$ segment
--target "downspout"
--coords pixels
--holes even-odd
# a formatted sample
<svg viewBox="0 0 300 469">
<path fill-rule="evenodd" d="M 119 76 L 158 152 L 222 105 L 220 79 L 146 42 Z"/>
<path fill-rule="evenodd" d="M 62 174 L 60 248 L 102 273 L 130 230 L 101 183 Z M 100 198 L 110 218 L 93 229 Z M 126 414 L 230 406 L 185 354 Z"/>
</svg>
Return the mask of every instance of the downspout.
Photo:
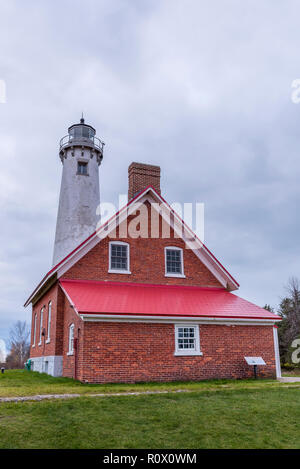
<svg viewBox="0 0 300 469">
<path fill-rule="evenodd" d="M 275 355 L 276 373 L 276 379 L 281 378 L 281 371 L 280 356 L 279 351 L 278 332 L 278 326 L 274 325 L 273 327 L 273 331 L 274 349 Z"/>
<path fill-rule="evenodd" d="M 78 364 L 80 348 L 80 328 L 78 328 L 77 333 L 77 338 L 75 339 L 74 348 L 75 355 L 74 374 L 74 379 L 78 379 L 78 368 L 79 364 Z"/>
<path fill-rule="evenodd" d="M 42 364 L 42 372 L 45 372 L 45 346 L 46 334 L 46 330 L 44 327 L 42 331 L 43 343 L 43 347 Z"/>
<path fill-rule="evenodd" d="M 74 378 L 76 381 L 77 377 L 77 352 L 78 342 L 78 338 L 74 338 Z"/>
</svg>

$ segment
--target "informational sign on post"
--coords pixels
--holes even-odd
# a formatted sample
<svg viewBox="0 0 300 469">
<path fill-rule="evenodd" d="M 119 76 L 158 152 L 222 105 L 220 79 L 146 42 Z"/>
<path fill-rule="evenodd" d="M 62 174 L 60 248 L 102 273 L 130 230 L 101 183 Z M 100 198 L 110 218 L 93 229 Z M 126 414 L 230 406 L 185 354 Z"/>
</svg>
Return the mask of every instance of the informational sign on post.
<svg viewBox="0 0 300 469">
<path fill-rule="evenodd" d="M 248 365 L 252 365 L 254 368 L 254 374 L 255 380 L 257 377 L 257 365 L 262 366 L 266 365 L 266 364 L 262 357 L 244 357 Z"/>
<path fill-rule="evenodd" d="M 262 357 L 244 357 L 248 365 L 266 365 L 266 364 Z"/>
</svg>

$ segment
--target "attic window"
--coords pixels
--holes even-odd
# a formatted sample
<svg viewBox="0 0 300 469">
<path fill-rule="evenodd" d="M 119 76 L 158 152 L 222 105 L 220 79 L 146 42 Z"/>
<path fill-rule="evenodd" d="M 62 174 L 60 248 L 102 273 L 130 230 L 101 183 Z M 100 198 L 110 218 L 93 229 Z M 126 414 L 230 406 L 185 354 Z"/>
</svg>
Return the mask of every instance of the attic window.
<svg viewBox="0 0 300 469">
<path fill-rule="evenodd" d="M 129 244 L 122 242 L 110 242 L 109 247 L 109 273 L 125 273 L 130 274 L 129 267 L 130 263 L 129 262 Z"/>
<path fill-rule="evenodd" d="M 78 161 L 77 164 L 77 174 L 80 175 L 88 175 L 88 163 L 86 162 Z"/>
<path fill-rule="evenodd" d="M 183 260 L 183 252 L 181 248 L 175 247 L 166 247 L 165 250 L 165 275 L 167 276 L 184 277 Z"/>
</svg>

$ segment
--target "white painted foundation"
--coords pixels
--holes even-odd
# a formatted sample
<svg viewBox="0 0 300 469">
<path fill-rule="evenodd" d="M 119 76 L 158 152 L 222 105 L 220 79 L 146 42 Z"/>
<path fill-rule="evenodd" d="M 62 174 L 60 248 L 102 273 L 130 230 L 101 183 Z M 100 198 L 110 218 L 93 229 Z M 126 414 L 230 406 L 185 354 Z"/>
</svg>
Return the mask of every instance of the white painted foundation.
<svg viewBox="0 0 300 469">
<path fill-rule="evenodd" d="M 55 377 L 59 377 L 62 376 L 63 362 L 63 356 L 44 356 L 40 357 L 36 357 L 32 358 L 31 359 L 32 364 L 31 369 L 33 371 L 43 372 Z"/>
</svg>

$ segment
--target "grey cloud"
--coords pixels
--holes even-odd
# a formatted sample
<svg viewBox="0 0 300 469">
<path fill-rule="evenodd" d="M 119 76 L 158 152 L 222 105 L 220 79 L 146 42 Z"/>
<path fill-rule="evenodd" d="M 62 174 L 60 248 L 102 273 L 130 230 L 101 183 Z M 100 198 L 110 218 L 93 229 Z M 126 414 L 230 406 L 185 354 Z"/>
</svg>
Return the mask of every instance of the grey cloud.
<svg viewBox="0 0 300 469">
<path fill-rule="evenodd" d="M 116 202 L 118 194 L 127 192 L 127 167 L 132 160 L 161 164 L 163 192 L 169 202 L 206 202 L 205 242 L 241 284 L 240 294 L 259 304 L 269 303 L 276 305 L 289 275 L 298 275 L 299 265 L 298 219 L 300 166 L 299 161 L 300 106 L 291 103 L 291 81 L 300 76 L 298 57 L 300 5 L 297 1 L 276 2 L 267 0 L 261 2 L 228 0 L 207 2 L 174 0 L 141 2 L 123 1 L 79 1 L 43 2 L 14 0 L 0 1 L 0 79 L 5 79 L 7 86 L 7 105 L 0 104 L 0 242 L 0 274 L 1 280 L 0 337 L 7 338 L 9 326 L 17 319 L 30 319 L 30 311 L 22 308 L 23 301 L 51 264 L 61 170 L 58 154 L 58 143 L 70 124 L 78 120 L 82 111 L 106 143 L 104 160 L 100 170 L 101 200 Z"/>
</svg>

